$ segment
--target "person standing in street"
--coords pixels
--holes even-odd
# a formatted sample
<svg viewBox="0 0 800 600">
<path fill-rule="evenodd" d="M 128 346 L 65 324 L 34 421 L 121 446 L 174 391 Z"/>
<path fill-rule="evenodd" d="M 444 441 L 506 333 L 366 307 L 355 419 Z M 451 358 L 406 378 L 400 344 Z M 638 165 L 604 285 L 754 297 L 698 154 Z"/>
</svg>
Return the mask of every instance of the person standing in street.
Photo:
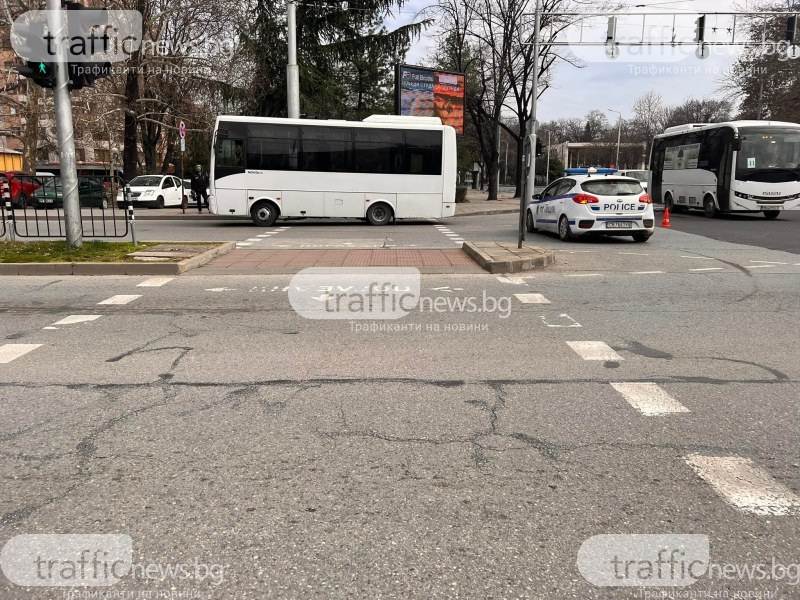
<svg viewBox="0 0 800 600">
<path fill-rule="evenodd" d="M 197 201 L 198 212 L 202 213 L 203 201 L 205 200 L 206 207 L 208 207 L 208 195 L 207 188 L 209 184 L 209 177 L 204 173 L 202 165 L 197 164 L 191 178 L 191 188 L 192 194 Z"/>
</svg>

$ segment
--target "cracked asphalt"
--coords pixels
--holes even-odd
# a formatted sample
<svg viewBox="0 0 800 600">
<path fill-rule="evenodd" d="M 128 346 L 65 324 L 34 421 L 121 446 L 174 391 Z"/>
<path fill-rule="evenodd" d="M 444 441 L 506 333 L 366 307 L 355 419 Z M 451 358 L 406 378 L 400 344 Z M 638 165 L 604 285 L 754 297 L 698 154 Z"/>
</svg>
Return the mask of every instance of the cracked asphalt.
<svg viewBox="0 0 800 600">
<path fill-rule="evenodd" d="M 739 509 L 686 464 L 689 454 L 746 458 L 794 495 L 800 495 L 800 352 L 800 269 L 796 255 L 668 232 L 632 257 L 630 244 L 586 243 L 560 246 L 557 267 L 521 280 L 485 275 L 422 275 L 422 296 L 508 299 L 509 317 L 497 313 L 413 312 L 397 322 L 404 331 L 372 331 L 373 321 L 311 321 L 292 311 L 285 290 L 291 275 L 221 276 L 195 271 L 156 288 L 137 288 L 143 277 L 0 278 L 0 344 L 42 344 L 0 367 L 0 462 L 4 479 L 0 505 L 0 543 L 23 533 L 114 533 L 131 535 L 135 564 L 211 564 L 219 577 L 175 579 L 133 573 L 109 589 L 133 597 L 268 598 L 646 598 L 660 588 L 596 587 L 584 579 L 575 562 L 584 541 L 599 534 L 707 534 L 714 563 L 800 563 L 800 513 L 760 515 Z M 788 581 L 705 578 L 683 591 L 776 598 L 800 598 L 800 586 Z M 655 383 L 688 411 L 658 416 L 643 414 L 611 387 L 612 382 Z M 64 598 L 64 588 L 20 587 L 0 577 L 0 598 Z M 620 359 L 584 360 L 566 341 L 603 341 Z M 59 319 L 76 314 L 102 315 L 92 322 L 53 326 Z M 97 305 L 114 294 L 142 294 L 126 305 Z M 524 304 L 515 294 L 541 293 L 550 304 Z M 753 260 L 784 264 L 752 271 Z"/>
</svg>

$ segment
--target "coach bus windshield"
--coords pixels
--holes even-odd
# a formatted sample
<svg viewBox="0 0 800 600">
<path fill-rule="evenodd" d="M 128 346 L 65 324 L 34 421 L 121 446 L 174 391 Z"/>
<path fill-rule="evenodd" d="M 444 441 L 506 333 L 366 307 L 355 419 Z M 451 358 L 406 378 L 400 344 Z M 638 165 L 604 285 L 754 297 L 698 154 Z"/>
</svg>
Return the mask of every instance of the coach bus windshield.
<svg viewBox="0 0 800 600">
<path fill-rule="evenodd" d="M 742 180 L 747 180 L 758 173 L 789 171 L 800 174 L 800 130 L 771 128 L 742 128 L 740 132 L 742 147 L 738 154 L 736 169 L 736 178 Z"/>
</svg>

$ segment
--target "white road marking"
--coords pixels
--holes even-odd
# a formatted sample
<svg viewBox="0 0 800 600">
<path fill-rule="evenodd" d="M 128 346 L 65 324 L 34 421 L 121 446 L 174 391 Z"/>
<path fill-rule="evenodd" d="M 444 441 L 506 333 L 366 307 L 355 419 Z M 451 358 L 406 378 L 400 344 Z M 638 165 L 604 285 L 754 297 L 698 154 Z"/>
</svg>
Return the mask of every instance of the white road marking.
<svg viewBox="0 0 800 600">
<path fill-rule="evenodd" d="M 137 287 L 160 287 L 173 280 L 173 277 L 153 277 L 142 282 L 137 285 Z"/>
<path fill-rule="evenodd" d="M 637 272 L 631 272 L 631 274 L 636 275 L 660 274 L 664 274 L 664 272 L 663 271 L 641 271 Z"/>
<path fill-rule="evenodd" d="M 265 234 L 259 234 L 255 236 L 258 238 L 265 238 L 270 236 L 266 234 Z"/>
<path fill-rule="evenodd" d="M 6 344 L 1 346 L 0 347 L 0 364 L 6 364 L 34 350 L 43 344 Z"/>
<path fill-rule="evenodd" d="M 782 262 L 772 261 L 768 261 L 752 260 L 749 262 L 753 263 L 757 263 L 773 265 L 788 265 L 788 263 Z"/>
<path fill-rule="evenodd" d="M 772 264 L 765 264 L 761 265 L 744 265 L 744 267 L 748 269 L 769 268 L 775 268 L 776 265 Z"/>
<path fill-rule="evenodd" d="M 691 259 L 706 260 L 716 260 L 718 259 L 712 257 L 692 256 L 688 256 L 682 255 L 681 258 Z"/>
<path fill-rule="evenodd" d="M 218 288 L 209 288 L 205 289 L 205 291 L 214 292 L 218 292 L 233 291 L 237 290 L 234 288 L 220 287 Z"/>
<path fill-rule="evenodd" d="M 697 268 L 689 269 L 690 272 L 701 272 L 714 271 L 718 271 L 725 270 L 724 268 L 720 267 L 716 268 Z"/>
<path fill-rule="evenodd" d="M 584 277 L 598 277 L 602 276 L 602 274 L 596 273 L 593 273 L 589 274 L 565 274 L 565 277 L 577 277 L 575 278 Z"/>
<path fill-rule="evenodd" d="M 526 294 L 513 294 L 521 303 L 526 304 L 551 304 L 551 302 L 545 298 L 542 294 L 536 293 L 530 293 Z"/>
<path fill-rule="evenodd" d="M 447 235 L 449 237 L 461 237 L 457 234 L 453 233 L 448 233 L 444 234 Z"/>
<path fill-rule="evenodd" d="M 141 295 L 116 295 L 98 303 L 98 305 L 123 305 L 132 302 L 132 301 L 141 297 Z"/>
<path fill-rule="evenodd" d="M 648 253 L 625 252 L 619 252 L 619 254 L 624 255 L 646 256 L 650 256 L 650 254 Z"/>
<path fill-rule="evenodd" d="M 71 315 L 52 324 L 52 326 L 65 325 L 76 324 L 80 323 L 93 321 L 99 319 L 102 315 Z"/>
<path fill-rule="evenodd" d="M 501 276 L 496 277 L 500 282 L 505 283 L 509 283 L 515 285 L 528 285 L 524 278 L 519 277 Z"/>
<path fill-rule="evenodd" d="M 46 326 L 41 329 L 46 330 L 55 330 L 59 329 L 56 327 L 50 326 Z"/>
<path fill-rule="evenodd" d="M 539 317 L 543 324 L 551 328 L 580 328 L 583 326 L 567 314 L 561 314 L 560 318 L 569 320 L 567 324 L 553 324 L 547 321 L 547 317 L 543 315 Z"/>
<path fill-rule="evenodd" d="M 611 386 L 627 400 L 629 404 L 646 416 L 655 416 L 678 413 L 686 413 L 690 412 L 686 407 L 672 397 L 656 383 L 611 383 Z"/>
<path fill-rule="evenodd" d="M 250 238 L 245 241 L 249 242 L 256 242 L 261 241 L 257 238 Z"/>
<path fill-rule="evenodd" d="M 687 463 L 699 476 L 713 487 L 717 493 L 736 508 L 752 514 L 765 516 L 769 515 L 782 516 L 800 513 L 800 498 L 788 488 L 777 481 L 765 471 L 754 465 L 750 459 L 732 456 L 706 456 L 694 454 L 686 457 Z"/>
<path fill-rule="evenodd" d="M 567 344 L 578 354 L 585 360 L 590 361 L 620 361 L 625 360 L 620 355 L 604 342 L 598 341 L 568 341 Z"/>
<path fill-rule="evenodd" d="M 244 246 L 251 246 L 252 244 L 253 243 L 245 242 L 237 242 L 236 245 L 237 247 Z"/>
</svg>

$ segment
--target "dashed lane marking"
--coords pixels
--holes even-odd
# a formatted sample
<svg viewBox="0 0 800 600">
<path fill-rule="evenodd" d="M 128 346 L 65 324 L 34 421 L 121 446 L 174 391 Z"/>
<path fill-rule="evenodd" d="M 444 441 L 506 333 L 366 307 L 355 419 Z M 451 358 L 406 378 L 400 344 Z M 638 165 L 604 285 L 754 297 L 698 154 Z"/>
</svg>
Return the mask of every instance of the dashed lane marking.
<svg viewBox="0 0 800 600">
<path fill-rule="evenodd" d="M 0 364 L 6 364 L 42 346 L 42 344 L 7 344 L 0 346 Z"/>
<path fill-rule="evenodd" d="M 257 238 L 256 238 L 250 238 L 245 241 L 250 242 L 257 242 L 261 240 Z"/>
<path fill-rule="evenodd" d="M 127 304 L 141 297 L 141 295 L 116 295 L 98 303 L 98 305 L 122 305 Z"/>
<path fill-rule="evenodd" d="M 750 262 L 752 263 L 756 263 L 772 265 L 788 265 L 788 263 L 782 262 L 772 261 L 768 261 L 752 260 Z"/>
<path fill-rule="evenodd" d="M 682 255 L 681 258 L 689 259 L 706 260 L 717 260 L 716 258 L 710 257 L 694 256 Z"/>
<path fill-rule="evenodd" d="M 719 271 L 723 271 L 726 269 L 722 267 L 718 267 L 716 268 L 697 268 L 689 269 L 690 272 L 700 272 Z"/>
<path fill-rule="evenodd" d="M 566 274 L 563 276 L 568 277 L 573 277 L 577 278 L 588 277 L 601 277 L 602 275 L 603 274 L 595 273 L 588 273 L 586 274 Z"/>
<path fill-rule="evenodd" d="M 604 342 L 598 341 L 567 341 L 567 344 L 583 359 L 589 361 L 620 361 L 625 360 L 620 355 Z"/>
<path fill-rule="evenodd" d="M 102 315 L 71 315 L 54 323 L 50 326 L 55 329 L 55 326 L 64 325 L 68 325 L 81 323 L 93 321 L 99 319 Z"/>
<path fill-rule="evenodd" d="M 774 268 L 778 265 L 772 264 L 765 264 L 761 265 L 744 265 L 744 268 L 750 269 L 769 268 Z"/>
<path fill-rule="evenodd" d="M 519 277 L 501 276 L 496 277 L 500 282 L 505 283 L 509 283 L 515 285 L 528 285 L 524 278 Z"/>
<path fill-rule="evenodd" d="M 530 293 L 526 294 L 513 294 L 521 303 L 526 304 L 550 304 L 552 303 L 541 294 L 537 293 Z"/>
<path fill-rule="evenodd" d="M 659 274 L 664 274 L 664 271 L 640 271 L 638 272 L 631 272 L 632 275 L 640 275 Z"/>
<path fill-rule="evenodd" d="M 687 464 L 721 496 L 729 503 L 741 511 L 762 516 L 780 516 L 800 514 L 800 498 L 788 488 L 774 479 L 769 473 L 758 467 L 749 459 L 733 456 L 707 456 L 694 454 L 686 457 Z"/>
<path fill-rule="evenodd" d="M 656 383 L 626 383 L 611 383 L 612 387 L 626 399 L 630 405 L 646 416 L 656 416 L 679 413 L 686 413 L 690 412 L 686 407 L 672 397 Z"/>
<path fill-rule="evenodd" d="M 643 256 L 649 256 L 652 254 L 647 253 L 627 252 L 619 252 L 620 255 L 624 255 Z"/>
<path fill-rule="evenodd" d="M 252 245 L 252 243 L 246 242 L 237 242 L 236 245 L 237 247 L 250 246 Z"/>
<path fill-rule="evenodd" d="M 138 284 L 137 287 L 160 287 L 173 280 L 173 277 L 154 277 L 146 280 Z"/>
</svg>

